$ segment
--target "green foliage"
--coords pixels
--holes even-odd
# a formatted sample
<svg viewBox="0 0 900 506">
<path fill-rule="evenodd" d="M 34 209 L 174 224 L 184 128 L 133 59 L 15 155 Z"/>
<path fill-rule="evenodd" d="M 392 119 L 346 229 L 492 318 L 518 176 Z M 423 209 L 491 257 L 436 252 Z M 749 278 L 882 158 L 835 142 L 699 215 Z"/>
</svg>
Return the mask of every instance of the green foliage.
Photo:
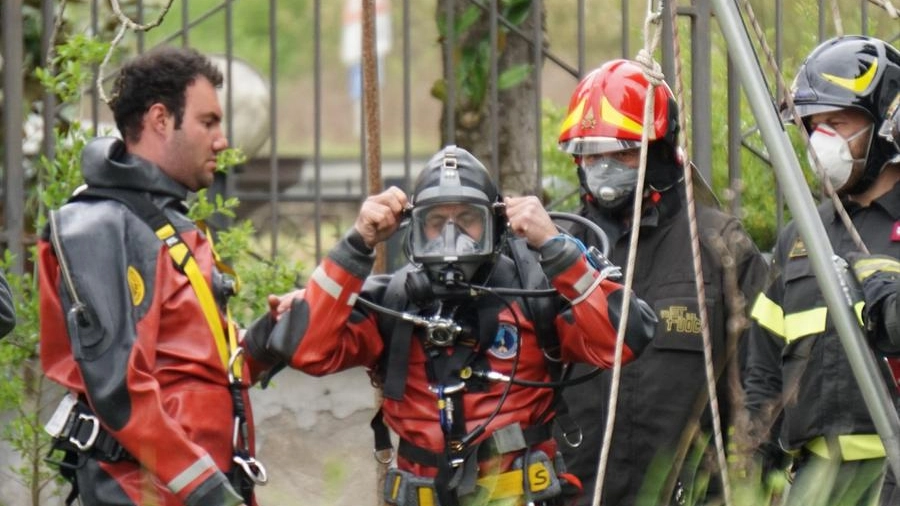
<svg viewBox="0 0 900 506">
<path fill-rule="evenodd" d="M 35 69 L 35 75 L 46 89 L 57 95 L 58 99 L 64 103 L 73 103 L 79 100 L 85 85 L 91 77 L 92 73 L 90 69 L 91 65 L 101 63 L 111 44 L 94 39 L 83 34 L 79 34 L 72 37 L 65 43 L 56 48 L 56 54 L 52 59 L 50 69 L 40 68 Z"/>
<path fill-rule="evenodd" d="M 560 150 L 558 146 L 558 133 L 566 111 L 549 101 L 543 101 L 542 130 L 543 134 L 541 152 L 544 175 L 543 185 L 545 201 L 551 210 L 572 212 L 577 210 L 580 204 L 579 195 L 579 182 L 577 176 L 577 170 L 570 155 Z"/>
<path fill-rule="evenodd" d="M 216 243 L 217 252 L 223 260 L 232 264 L 234 269 L 238 273 L 240 282 L 237 296 L 229 302 L 239 323 L 248 324 L 252 319 L 268 310 L 267 299 L 268 294 L 283 294 L 296 288 L 297 274 L 302 271 L 302 264 L 297 261 L 278 259 L 270 261 L 254 251 L 256 231 L 250 220 L 244 220 L 218 233 Z M 203 189 L 197 193 L 188 214 L 193 220 L 204 221 L 217 214 L 231 218 L 235 217 L 234 210 L 239 203 L 236 198 L 225 199 L 219 194 L 211 202 L 207 191 Z"/>
<path fill-rule="evenodd" d="M 477 34 L 478 24 L 487 14 L 483 9 L 475 5 L 469 5 L 455 19 L 453 29 L 454 40 L 456 44 L 454 50 L 456 87 L 460 109 L 478 111 L 485 104 L 490 85 L 491 63 L 490 59 L 492 42 L 486 34 Z M 520 26 L 528 16 L 531 8 L 531 0 L 502 0 L 499 4 L 500 9 L 499 16 L 506 19 L 512 26 Z M 497 78 L 497 86 L 499 90 L 509 89 L 518 85 L 525 81 L 533 71 L 533 64 L 517 64 L 501 70 Z M 504 24 L 499 24 L 498 29 L 497 49 L 499 54 L 503 54 L 509 30 Z M 441 79 L 436 82 L 432 88 L 432 95 L 442 101 L 446 99 L 446 83 Z M 442 38 L 447 36 L 446 18 L 439 14 L 436 19 L 438 31 Z"/>
</svg>

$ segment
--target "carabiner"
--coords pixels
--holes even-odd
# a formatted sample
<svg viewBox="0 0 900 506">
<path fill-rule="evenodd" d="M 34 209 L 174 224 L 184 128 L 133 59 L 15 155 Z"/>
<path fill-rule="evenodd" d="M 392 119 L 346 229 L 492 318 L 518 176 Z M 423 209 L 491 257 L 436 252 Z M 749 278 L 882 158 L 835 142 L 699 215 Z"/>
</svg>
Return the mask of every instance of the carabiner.
<svg viewBox="0 0 900 506">
<path fill-rule="evenodd" d="M 238 455 L 233 455 L 233 462 L 240 466 L 244 473 L 254 481 L 258 485 L 264 485 L 268 482 L 267 473 L 265 467 L 261 462 L 252 457 L 245 458 Z"/>
<path fill-rule="evenodd" d="M 227 372 L 229 384 L 234 384 L 236 379 L 234 373 L 234 365 L 238 358 L 242 355 L 244 351 L 242 347 L 238 346 L 231 353 L 227 366 Z"/>
</svg>

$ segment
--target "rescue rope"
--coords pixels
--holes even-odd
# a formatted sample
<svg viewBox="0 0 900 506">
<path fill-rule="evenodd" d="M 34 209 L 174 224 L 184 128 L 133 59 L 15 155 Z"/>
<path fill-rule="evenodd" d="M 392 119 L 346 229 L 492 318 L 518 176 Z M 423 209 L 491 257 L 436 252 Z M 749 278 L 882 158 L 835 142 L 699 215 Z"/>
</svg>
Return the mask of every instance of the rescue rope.
<svg viewBox="0 0 900 506">
<path fill-rule="evenodd" d="M 648 81 L 648 88 L 644 111 L 638 178 L 636 186 L 642 195 L 645 181 L 650 128 L 653 124 L 654 88 L 661 83 L 663 75 L 658 65 L 651 56 L 661 37 L 661 0 L 656 10 L 653 9 L 653 0 L 647 0 L 647 15 L 644 23 L 645 45 L 637 55 L 637 60 L 643 65 Z M 592 506 L 599 506 L 601 498 L 616 415 L 621 373 L 624 339 L 630 308 L 630 297 L 624 297 L 621 317 L 616 342 L 608 412 L 593 492 Z M 635 262 L 643 199 L 635 198 L 633 204 L 631 229 L 629 243 L 628 258 L 625 271 L 624 289 L 626 294 L 632 291 Z M 652 35 L 647 37 L 650 27 L 654 27 Z"/>
<path fill-rule="evenodd" d="M 174 0 L 167 0 L 166 4 L 162 6 L 160 13 L 155 21 L 145 24 L 139 24 L 135 22 L 122 12 L 119 0 L 110 0 L 111 6 L 116 17 L 120 23 L 120 27 L 115 35 L 105 56 L 98 68 L 96 82 L 96 87 L 99 98 L 104 102 L 108 104 L 110 100 L 103 88 L 102 83 L 104 79 L 104 71 L 110 60 L 115 49 L 119 44 L 128 30 L 139 31 L 147 31 L 160 25 L 171 7 Z"/>
<path fill-rule="evenodd" d="M 836 212 L 858 250 L 867 255 L 869 251 L 855 227 L 842 203 L 834 190 L 829 178 L 825 175 L 824 170 L 814 151 L 809 151 L 810 137 L 809 133 L 803 126 L 803 121 L 796 109 L 787 84 L 783 78 L 773 52 L 768 44 L 763 30 L 748 0 L 742 0 L 741 6 L 745 11 L 769 66 L 777 81 L 778 89 L 784 90 L 784 100 L 795 124 L 799 126 L 798 130 L 812 160 L 817 176 L 824 186 L 826 194 L 829 195 Z"/>
<path fill-rule="evenodd" d="M 684 98 L 682 72 L 677 17 L 677 5 L 673 2 L 669 2 L 669 13 L 672 27 L 676 74 L 675 85 L 679 102 L 680 133 L 677 142 L 683 158 L 684 178 L 692 256 L 703 345 L 704 363 L 709 401 L 711 421 L 718 465 L 723 489 L 723 499 L 726 506 L 732 504 L 730 482 L 719 401 L 716 386 L 717 382 L 706 302 L 705 284 L 697 223 L 692 164 L 687 146 L 686 111 L 684 107 Z M 684 437 L 679 444 L 678 453 L 680 462 L 686 453 L 692 438 Z M 678 473 L 672 472 L 666 490 L 672 490 Z M 723 367 L 728 364 L 725 360 Z"/>
</svg>

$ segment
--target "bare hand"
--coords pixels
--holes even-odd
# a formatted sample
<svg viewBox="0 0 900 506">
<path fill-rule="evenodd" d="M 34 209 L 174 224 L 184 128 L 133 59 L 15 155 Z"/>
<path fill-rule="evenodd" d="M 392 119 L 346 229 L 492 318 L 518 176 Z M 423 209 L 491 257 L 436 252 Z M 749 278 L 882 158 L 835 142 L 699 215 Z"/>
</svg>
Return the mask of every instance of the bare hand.
<svg viewBox="0 0 900 506">
<path fill-rule="evenodd" d="M 369 197 L 364 202 L 354 225 L 355 230 L 361 235 L 366 245 L 371 248 L 389 238 L 399 226 L 402 213 L 408 203 L 407 195 L 397 187 L 392 186 L 383 192 Z"/>
<path fill-rule="evenodd" d="M 554 223 L 538 198 L 534 196 L 524 197 L 506 197 L 504 201 L 506 208 L 506 215 L 509 227 L 516 235 L 525 238 L 530 247 L 537 248 L 542 246 L 545 242 L 559 233 Z"/>
<path fill-rule="evenodd" d="M 270 294 L 267 299 L 271 314 L 277 319 L 280 319 L 282 315 L 288 311 L 291 307 L 293 300 L 303 298 L 305 293 L 305 289 L 299 289 L 279 296 Z"/>
</svg>

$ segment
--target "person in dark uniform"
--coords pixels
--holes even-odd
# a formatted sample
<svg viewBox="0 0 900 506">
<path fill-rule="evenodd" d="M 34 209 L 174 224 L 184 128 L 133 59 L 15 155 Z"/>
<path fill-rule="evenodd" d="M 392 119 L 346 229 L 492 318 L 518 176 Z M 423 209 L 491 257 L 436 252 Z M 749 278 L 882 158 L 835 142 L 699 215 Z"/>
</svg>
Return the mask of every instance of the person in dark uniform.
<svg viewBox="0 0 900 506">
<path fill-rule="evenodd" d="M 659 318 L 653 341 L 639 358 L 622 368 L 610 452 L 603 485 L 602 504 L 622 505 L 679 503 L 689 498 L 717 497 L 721 488 L 715 455 L 694 268 L 681 156 L 677 147 L 678 113 L 671 90 L 663 83 L 648 99 L 648 83 L 639 64 L 626 60 L 613 60 L 586 75 L 575 89 L 559 139 L 560 148 L 574 157 L 581 186 L 582 214 L 600 226 L 610 238 L 610 261 L 625 268 L 627 264 L 634 198 L 644 199 L 634 268 L 633 290 L 653 307 Z M 729 336 L 728 325 L 745 314 L 734 314 L 729 306 L 726 275 L 725 259 L 732 261 L 738 291 L 749 303 L 759 290 L 766 277 L 766 263 L 737 218 L 698 202 L 696 208 L 705 294 L 722 427 L 725 431 L 732 421 L 726 367 L 737 365 L 740 335 Z M 592 380 L 563 390 L 569 410 L 584 435 L 580 447 L 561 446 L 569 470 L 581 479 L 587 492 L 578 504 L 591 504 L 612 385 L 611 370 Z M 653 123 L 650 127 L 645 189 L 636 188 L 646 99 L 654 100 Z M 575 233 L 589 243 L 600 245 L 594 233 L 583 231 Z"/>
<path fill-rule="evenodd" d="M 900 499 L 892 474 L 884 481 L 885 452 L 826 307 L 808 259 L 808 249 L 817 246 L 803 242 L 794 223 L 789 223 L 779 236 L 774 250 L 771 281 L 752 307 L 754 323 L 749 344 L 745 385 L 748 409 L 759 428 L 764 469 L 781 448 L 794 454 L 794 479 L 787 498 L 788 505 L 874 505 L 897 505 Z M 885 277 L 897 276 L 900 241 L 900 160 L 886 120 L 900 105 L 900 52 L 883 41 L 861 35 L 833 38 L 815 47 L 800 67 L 791 90 L 794 107 L 810 137 L 810 147 L 870 254 L 861 255 L 829 198 L 818 207 L 819 214 L 835 254 L 850 259 L 865 293 L 864 319 L 876 352 L 893 351 L 878 345 L 888 343 L 877 311 L 883 291 Z M 884 375 L 893 396 L 897 394 L 896 384 L 885 369 Z M 894 259 L 887 265 L 873 268 L 872 259 Z M 785 105 L 781 110 L 787 121 L 794 121 L 793 111 Z"/>
<path fill-rule="evenodd" d="M 353 227 L 315 271 L 306 290 L 277 300 L 280 318 L 257 322 L 247 335 L 258 351 L 273 354 L 294 368 L 319 376 L 356 366 L 368 367 L 383 386 L 382 420 L 400 437 L 397 461 L 386 480 L 385 500 L 392 505 L 526 504 L 561 505 L 567 478 L 558 460 L 550 428 L 554 415 L 553 390 L 537 387 L 550 381 L 548 352 L 561 361 L 584 361 L 603 368 L 612 364 L 623 299 L 630 298 L 629 333 L 624 345 L 624 361 L 631 361 L 646 346 L 656 320 L 649 308 L 608 277 L 608 271 L 593 265 L 571 237 L 559 233 L 537 197 L 502 198 L 485 167 L 469 152 L 456 146 L 447 146 L 434 155 L 417 179 L 412 198 L 395 186 L 365 200 Z M 409 217 L 408 239 L 410 264 L 395 273 L 369 276 L 374 261 L 373 248 L 394 234 L 404 217 Z M 547 304 L 542 310 L 519 295 L 540 285 L 557 290 L 540 298 Z M 558 338 L 552 347 L 542 341 L 549 333 Z M 269 323 L 271 333 L 258 331 Z M 505 250 L 519 245 L 518 254 Z"/>
</svg>

